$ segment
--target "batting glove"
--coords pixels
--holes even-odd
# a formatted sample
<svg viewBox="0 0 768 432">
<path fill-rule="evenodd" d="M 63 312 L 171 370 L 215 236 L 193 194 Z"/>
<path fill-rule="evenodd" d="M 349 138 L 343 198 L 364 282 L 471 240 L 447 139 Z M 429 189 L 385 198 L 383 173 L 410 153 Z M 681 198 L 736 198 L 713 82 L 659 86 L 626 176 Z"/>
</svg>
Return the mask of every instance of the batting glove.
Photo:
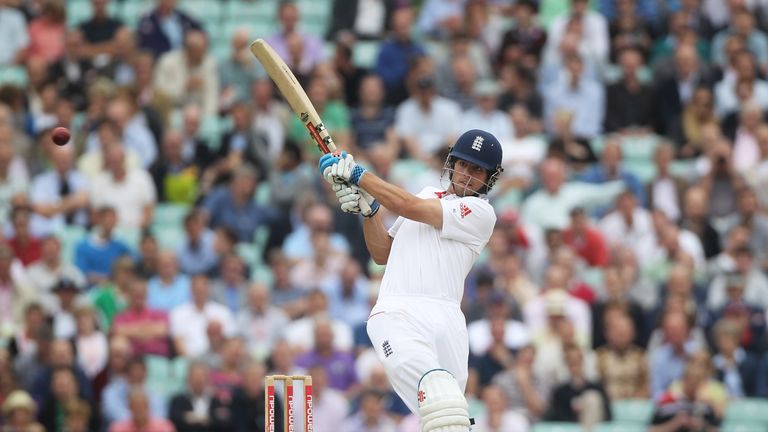
<svg viewBox="0 0 768 432">
<path fill-rule="evenodd" d="M 380 207 L 380 203 L 368 193 L 357 186 L 345 184 L 334 184 L 333 188 L 339 201 L 341 209 L 345 212 L 355 214 L 361 214 L 365 217 L 372 217 L 377 213 Z"/>
<path fill-rule="evenodd" d="M 344 154 L 338 161 L 338 162 L 332 165 L 329 174 L 337 182 L 343 182 L 358 186 L 361 178 L 367 171 L 366 169 L 358 165 L 351 154 Z"/>
<path fill-rule="evenodd" d="M 346 157 L 347 153 L 342 151 L 340 155 L 331 153 L 325 154 L 320 158 L 319 163 L 319 170 L 321 174 L 325 180 L 332 184 L 339 183 L 343 183 L 340 181 L 335 181 L 331 174 L 332 170 L 332 166 L 338 163 L 342 158 Z"/>
</svg>

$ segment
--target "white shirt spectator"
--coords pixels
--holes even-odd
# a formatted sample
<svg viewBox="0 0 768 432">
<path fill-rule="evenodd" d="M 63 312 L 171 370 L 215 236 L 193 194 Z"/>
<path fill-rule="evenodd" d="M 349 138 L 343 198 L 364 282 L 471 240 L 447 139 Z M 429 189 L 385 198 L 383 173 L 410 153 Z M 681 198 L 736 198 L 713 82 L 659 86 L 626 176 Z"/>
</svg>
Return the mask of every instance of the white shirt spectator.
<svg viewBox="0 0 768 432">
<path fill-rule="evenodd" d="M 605 63 L 608 59 L 610 41 L 609 40 L 608 25 L 604 16 L 597 12 L 593 11 L 586 11 L 581 21 L 581 26 L 583 33 L 579 49 L 583 53 L 587 53 L 590 58 L 601 63 Z M 557 51 L 557 50 L 566 31 L 567 26 L 572 17 L 568 13 L 555 18 L 550 26 L 548 33 L 546 51 Z"/>
<path fill-rule="evenodd" d="M 126 124 L 121 137 L 125 151 L 130 150 L 138 156 L 140 164 L 143 168 L 147 168 L 158 158 L 157 143 L 146 123 L 142 114 L 136 114 Z M 94 152 L 101 148 L 100 141 L 96 132 L 92 132 L 87 139 L 86 148 L 88 153 Z"/>
<path fill-rule="evenodd" d="M 491 133 L 499 139 L 506 137 L 510 137 L 514 135 L 514 131 L 509 117 L 499 110 L 495 110 L 489 113 L 485 113 L 477 108 L 471 108 L 462 114 L 462 120 L 460 130 L 461 132 L 473 129 L 480 129 Z"/>
<path fill-rule="evenodd" d="M 440 96 L 436 96 L 432 99 L 429 111 L 424 112 L 418 102 L 411 98 L 402 103 L 396 110 L 395 129 L 398 135 L 412 137 L 427 155 L 433 154 L 442 147 L 447 146 L 452 138 L 459 133 L 459 129 L 462 114 L 460 106 L 452 100 Z"/>
<path fill-rule="evenodd" d="M 184 49 L 167 52 L 159 59 L 155 70 L 154 83 L 155 88 L 161 89 L 178 107 L 191 102 L 200 105 L 205 116 L 216 116 L 218 107 L 219 88 L 218 69 L 215 58 L 210 54 L 206 55 L 201 64 L 194 68 L 189 67 Z M 186 86 L 191 76 L 199 76 L 203 81 L 202 89 L 189 91 Z"/>
<path fill-rule="evenodd" d="M 482 356 L 491 346 L 493 342 L 490 321 L 486 319 L 482 319 L 473 322 L 467 327 L 469 341 L 469 345 L 471 353 L 477 356 Z M 505 321 L 504 339 L 504 343 L 509 349 L 516 350 L 528 344 L 531 340 L 530 334 L 526 325 L 518 321 L 509 319 Z"/>
<path fill-rule="evenodd" d="M 613 181 L 600 184 L 591 184 L 580 182 L 571 182 L 563 184 L 556 195 L 551 195 L 545 190 L 541 189 L 535 192 L 524 201 L 521 208 L 521 216 L 523 220 L 544 229 L 549 228 L 565 229 L 570 223 L 569 212 L 575 207 L 596 207 L 607 205 L 624 190 L 624 181 Z"/>
<path fill-rule="evenodd" d="M 314 346 L 314 339 L 315 317 L 304 317 L 290 323 L 285 329 L 284 338 L 292 347 L 297 348 L 302 351 L 310 351 Z M 351 327 L 347 324 L 338 320 L 331 320 L 331 324 L 333 332 L 333 345 L 335 349 L 343 351 L 351 351 L 353 348 L 353 332 Z"/>
<path fill-rule="evenodd" d="M 56 171 L 50 170 L 38 175 L 33 178 L 29 193 L 29 197 L 32 204 L 57 204 L 61 199 L 61 192 L 62 182 L 61 178 Z M 30 229 L 33 234 L 37 236 L 42 236 L 54 233 L 64 228 L 66 224 L 65 216 L 61 213 L 51 217 L 46 217 L 34 212 L 30 220 Z M 88 181 L 86 177 L 77 171 L 71 171 L 67 173 L 67 183 L 70 189 L 69 194 L 75 194 L 88 190 Z M 79 212 L 74 219 L 74 223 L 85 226 L 87 216 L 84 212 Z"/>
<path fill-rule="evenodd" d="M 336 431 L 346 418 L 349 408 L 349 402 L 342 392 L 331 388 L 326 387 L 319 391 L 315 391 L 313 403 L 314 426 L 313 430 L 316 432 L 331 432 Z"/>
<path fill-rule="evenodd" d="M 753 268 L 747 274 L 745 279 L 743 297 L 747 304 L 759 307 L 763 309 L 768 309 L 768 279 L 758 268 Z M 727 302 L 727 275 L 720 273 L 714 277 L 708 289 L 707 306 L 711 309 L 717 309 L 723 307 Z"/>
<path fill-rule="evenodd" d="M 248 352 L 256 359 L 262 360 L 267 358 L 276 342 L 283 336 L 283 333 L 290 322 L 289 318 L 280 308 L 273 306 L 269 306 L 264 314 L 256 314 L 250 309 L 243 309 L 237 314 L 236 321 L 237 332 L 246 340 Z"/>
<path fill-rule="evenodd" d="M 582 300 L 572 296 L 568 295 L 564 303 L 564 314 L 571 322 L 577 335 L 584 335 L 587 339 L 587 344 L 589 344 L 592 329 L 591 325 L 591 312 L 588 305 Z M 543 293 L 531 300 L 523 307 L 523 319 L 531 335 L 541 334 L 545 332 L 548 326 L 548 315 L 546 293 Z"/>
<path fill-rule="evenodd" d="M 205 303 L 202 309 L 198 309 L 193 302 L 183 304 L 171 310 L 170 315 L 170 331 L 173 336 L 181 340 L 187 357 L 195 358 L 205 354 L 209 349 L 209 345 L 207 333 L 207 328 L 210 323 L 216 321 L 221 324 L 223 334 L 228 338 L 236 334 L 235 320 L 227 307 L 216 302 L 210 301 Z"/>
<path fill-rule="evenodd" d="M 6 6 L 0 6 L 0 38 L 3 42 L 0 51 L 0 66 L 3 66 L 12 64 L 18 52 L 27 48 L 29 44 L 29 39 L 26 22 L 23 14 L 18 10 L 14 8 Z"/>
<path fill-rule="evenodd" d="M 632 224 L 630 227 L 621 214 L 617 211 L 610 212 L 599 221 L 598 226 L 606 241 L 611 248 L 618 246 L 627 246 L 633 250 L 638 260 L 641 264 L 648 264 L 653 258 L 656 245 L 656 237 L 650 212 L 644 208 L 636 207 L 633 212 L 632 219 Z"/>
<path fill-rule="evenodd" d="M 92 205 L 96 208 L 107 206 L 115 207 L 118 217 L 118 226 L 128 228 L 139 228 L 142 222 L 145 206 L 152 205 L 156 202 L 156 193 L 154 185 L 148 173 L 142 169 L 128 170 L 123 181 L 117 183 L 110 172 L 104 172 L 98 175 L 92 183 L 91 196 Z"/>
<path fill-rule="evenodd" d="M 738 111 L 742 104 L 736 94 L 736 84 L 734 80 L 730 80 L 726 78 L 717 83 L 714 90 L 716 115 L 721 118 L 731 112 Z M 768 110 L 768 82 L 762 80 L 756 79 L 753 84 L 751 97 L 747 102 L 752 103 L 758 106 L 764 111 Z"/>
</svg>

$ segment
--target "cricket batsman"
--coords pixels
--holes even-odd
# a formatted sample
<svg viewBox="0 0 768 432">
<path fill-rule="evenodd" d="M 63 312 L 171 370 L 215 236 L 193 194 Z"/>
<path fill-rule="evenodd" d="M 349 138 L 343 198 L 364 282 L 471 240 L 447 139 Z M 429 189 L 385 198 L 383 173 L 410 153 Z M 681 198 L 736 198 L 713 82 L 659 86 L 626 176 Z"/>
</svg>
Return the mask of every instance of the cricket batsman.
<svg viewBox="0 0 768 432">
<path fill-rule="evenodd" d="M 485 197 L 501 174 L 502 149 L 496 137 L 482 130 L 469 130 L 459 137 L 445 161 L 443 175 L 448 178 L 447 188 L 427 187 L 415 196 L 385 181 L 358 165 L 351 154 L 327 154 L 320 159 L 319 168 L 325 179 L 333 185 L 343 211 L 363 214 L 365 243 L 375 262 L 386 266 L 377 301 L 367 321 L 367 332 L 395 390 L 411 410 L 420 416 L 422 432 L 465 432 L 470 430 L 470 420 L 464 392 L 468 376 L 468 337 L 465 318 L 460 308 L 466 277 L 477 257 L 490 238 L 496 219 L 494 210 Z M 391 228 L 386 229 L 378 211 L 380 204 L 399 216 Z M 366 201 L 370 210 L 363 213 L 360 208 L 361 199 Z"/>
</svg>

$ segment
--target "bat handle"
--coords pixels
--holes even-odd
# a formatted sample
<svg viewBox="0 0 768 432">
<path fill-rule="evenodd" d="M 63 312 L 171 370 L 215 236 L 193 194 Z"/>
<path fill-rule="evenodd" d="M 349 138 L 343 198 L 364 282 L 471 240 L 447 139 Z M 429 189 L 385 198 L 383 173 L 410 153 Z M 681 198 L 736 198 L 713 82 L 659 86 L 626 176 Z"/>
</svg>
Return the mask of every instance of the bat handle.
<svg viewBox="0 0 768 432">
<path fill-rule="evenodd" d="M 368 203 L 365 199 L 361 197 L 358 202 L 359 208 L 360 206 L 361 213 L 368 214 L 370 213 L 371 209 L 370 205 Z"/>
</svg>

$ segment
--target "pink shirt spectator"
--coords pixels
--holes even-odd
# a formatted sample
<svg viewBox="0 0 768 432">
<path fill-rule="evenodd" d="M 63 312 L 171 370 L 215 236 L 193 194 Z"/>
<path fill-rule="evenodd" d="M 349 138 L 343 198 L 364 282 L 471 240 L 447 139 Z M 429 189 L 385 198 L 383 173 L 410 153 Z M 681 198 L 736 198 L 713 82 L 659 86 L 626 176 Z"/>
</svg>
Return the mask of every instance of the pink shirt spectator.
<svg viewBox="0 0 768 432">
<path fill-rule="evenodd" d="M 132 344 L 133 350 L 135 355 L 148 355 L 169 356 L 170 350 L 168 337 L 169 321 L 166 312 L 145 308 L 141 310 L 129 309 L 119 314 L 115 317 L 114 326 L 115 332 L 130 332 L 130 327 L 155 325 L 160 328 L 165 327 L 165 335 L 149 339 L 133 337 L 126 333 Z"/>
<path fill-rule="evenodd" d="M 109 428 L 109 432 L 175 432 L 175 427 L 169 421 L 161 419 L 151 419 L 146 426 L 142 427 L 135 425 L 132 420 L 116 422 Z"/>
<path fill-rule="evenodd" d="M 28 56 L 41 58 L 49 63 L 55 62 L 62 57 L 64 53 L 65 43 L 66 27 L 64 23 L 59 24 L 55 24 L 43 19 L 35 19 L 30 24 L 28 28 L 30 43 L 28 49 Z"/>
</svg>

